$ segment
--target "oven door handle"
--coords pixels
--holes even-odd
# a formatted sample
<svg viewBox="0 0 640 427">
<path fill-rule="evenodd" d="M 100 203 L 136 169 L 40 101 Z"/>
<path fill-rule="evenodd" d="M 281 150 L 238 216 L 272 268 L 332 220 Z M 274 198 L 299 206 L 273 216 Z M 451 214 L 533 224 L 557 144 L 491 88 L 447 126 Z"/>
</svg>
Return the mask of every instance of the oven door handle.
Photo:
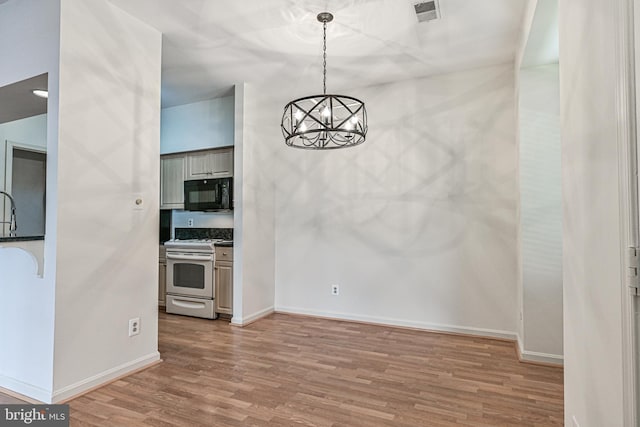
<svg viewBox="0 0 640 427">
<path fill-rule="evenodd" d="M 211 255 L 192 256 L 186 255 L 178 255 L 167 253 L 166 256 L 167 259 L 177 260 L 192 261 L 213 261 L 213 256 Z"/>
</svg>

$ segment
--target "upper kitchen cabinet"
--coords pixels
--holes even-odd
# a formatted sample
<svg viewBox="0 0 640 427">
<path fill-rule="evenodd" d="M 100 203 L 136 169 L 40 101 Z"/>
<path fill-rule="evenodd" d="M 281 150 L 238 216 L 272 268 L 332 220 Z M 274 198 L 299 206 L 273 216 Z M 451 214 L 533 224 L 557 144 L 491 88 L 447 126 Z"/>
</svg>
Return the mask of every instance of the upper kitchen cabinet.
<svg viewBox="0 0 640 427">
<path fill-rule="evenodd" d="M 233 148 L 226 148 L 221 149 L 199 152 L 188 153 L 187 158 L 188 168 L 187 179 L 191 180 L 200 179 L 212 178 L 229 177 L 233 176 Z"/>
<path fill-rule="evenodd" d="M 161 155 L 161 176 L 160 209 L 184 209 L 184 181 L 212 178 L 233 177 L 233 147 L 227 147 L 218 149 Z"/>
<path fill-rule="evenodd" d="M 165 155 L 161 157 L 161 184 L 160 209 L 183 209 L 184 205 L 184 188 L 183 184 L 186 174 L 186 158 L 184 153 L 172 155 Z"/>
</svg>

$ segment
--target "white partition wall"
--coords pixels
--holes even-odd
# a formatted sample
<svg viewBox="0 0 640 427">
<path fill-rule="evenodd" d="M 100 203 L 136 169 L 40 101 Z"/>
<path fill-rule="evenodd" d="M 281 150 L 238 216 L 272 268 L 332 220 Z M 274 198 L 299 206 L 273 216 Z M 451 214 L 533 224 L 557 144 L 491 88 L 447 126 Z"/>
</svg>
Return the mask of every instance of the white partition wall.
<svg viewBox="0 0 640 427">
<path fill-rule="evenodd" d="M 521 260 L 522 264 L 522 332 L 520 344 L 522 356 L 526 359 L 561 364 L 563 355 L 562 313 L 562 208 L 561 175 L 560 114 L 558 63 L 519 69 L 519 167 Z"/>
<path fill-rule="evenodd" d="M 157 348 L 157 232 L 158 226 L 161 33 L 103 0 L 62 0 L 60 18 L 60 115 L 59 119 L 57 257 L 54 376 L 54 400 L 58 401 L 159 359 Z M 140 335 L 128 337 L 128 320 L 140 317 Z"/>
<path fill-rule="evenodd" d="M 565 425 L 587 427 L 632 425 L 628 420 L 625 424 L 624 393 L 625 372 L 623 368 L 624 318 L 623 302 L 629 291 L 624 283 L 623 258 L 624 238 L 620 205 L 625 195 L 620 191 L 619 126 L 625 119 L 619 108 L 618 88 L 627 84 L 621 78 L 620 42 L 619 33 L 628 14 L 618 12 L 626 0 L 604 2 L 596 0 L 564 0 L 559 2 L 560 38 L 560 75 L 563 205 L 563 250 L 565 401 Z"/>
<path fill-rule="evenodd" d="M 41 401 L 51 401 L 53 382 L 54 315 L 56 257 L 56 230 L 57 168 L 56 161 L 58 126 L 58 72 L 60 4 L 58 0 L 31 0 L 27 1 L 11 1 L 0 5 L 0 55 L 2 62 L 0 73 L 0 87 L 48 72 L 49 86 L 48 113 L 46 119 L 46 143 L 48 152 L 47 187 L 47 207 L 44 276 L 38 277 L 37 262 L 26 252 L 16 249 L 0 248 L 0 386 Z M 2 129 L 14 137 L 24 137 L 34 143 L 44 143 L 42 132 L 26 132 L 8 124 Z"/>
<path fill-rule="evenodd" d="M 279 142 L 276 138 L 279 134 L 278 119 L 272 121 L 274 113 L 280 110 L 266 107 L 272 105 L 272 98 L 255 85 L 241 84 L 235 88 L 235 134 L 234 197 L 235 201 L 234 214 L 234 314 L 232 322 L 242 326 L 274 311 L 275 279 L 275 213 L 274 208 L 275 188 L 273 172 L 278 168 L 272 155 Z"/>
</svg>

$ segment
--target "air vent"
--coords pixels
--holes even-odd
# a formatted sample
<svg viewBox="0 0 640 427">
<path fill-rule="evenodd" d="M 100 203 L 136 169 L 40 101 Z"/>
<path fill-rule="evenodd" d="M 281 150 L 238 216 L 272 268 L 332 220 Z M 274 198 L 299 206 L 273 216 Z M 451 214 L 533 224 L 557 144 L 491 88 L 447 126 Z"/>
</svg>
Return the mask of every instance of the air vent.
<svg viewBox="0 0 640 427">
<path fill-rule="evenodd" d="M 419 22 L 425 22 L 435 20 L 440 17 L 439 8 L 437 0 L 431 0 L 426 2 L 414 3 L 414 8 Z"/>
</svg>

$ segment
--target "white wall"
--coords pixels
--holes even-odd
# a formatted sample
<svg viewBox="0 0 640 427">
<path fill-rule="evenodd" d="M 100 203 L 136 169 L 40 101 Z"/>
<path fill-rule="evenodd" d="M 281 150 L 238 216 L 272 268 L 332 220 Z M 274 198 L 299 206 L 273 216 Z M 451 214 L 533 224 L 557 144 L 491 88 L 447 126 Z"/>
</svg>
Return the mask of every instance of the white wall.
<svg viewBox="0 0 640 427">
<path fill-rule="evenodd" d="M 234 145 L 234 96 L 228 96 L 199 102 L 162 109 L 161 122 L 161 154 L 221 147 Z"/>
<path fill-rule="evenodd" d="M 62 0 L 60 18 L 60 101 L 58 163 L 58 214 L 54 379 L 54 400 L 58 401 L 159 359 L 157 344 L 157 234 L 158 226 L 161 34 L 104 0 Z M 128 320 L 137 317 L 141 320 L 141 334 L 128 338 Z M 142 209 L 136 209 L 135 199 L 143 198 Z"/>
<path fill-rule="evenodd" d="M 620 207 L 617 132 L 618 115 L 616 105 L 616 31 L 620 24 L 614 17 L 619 1 L 605 2 L 594 0 L 568 0 L 559 2 L 560 40 L 560 83 L 562 150 L 564 321 L 565 397 L 565 425 L 572 425 L 574 416 L 581 427 L 623 426 L 623 372 L 622 368 L 623 292 L 627 292 L 622 276 Z"/>
<path fill-rule="evenodd" d="M 0 172 L 4 172 L 5 163 L 6 141 L 8 141 L 40 147 L 46 150 L 47 144 L 47 114 L 40 115 L 0 124 Z M 4 173 L 0 173 L 0 188 L 4 188 Z"/>
<path fill-rule="evenodd" d="M 55 272 L 57 175 L 58 96 L 59 2 L 55 0 L 12 0 L 0 6 L 0 56 L 3 60 L 0 75 L 0 87 L 48 72 L 49 88 L 47 135 L 48 158 L 47 181 L 47 228 L 46 232 L 44 278 L 38 278 L 36 264 L 27 253 L 14 249 L 0 249 L 0 344 L 0 386 L 42 401 L 50 401 L 53 387 L 53 356 Z"/>
<path fill-rule="evenodd" d="M 560 112 L 558 63 L 543 66 L 521 69 L 519 79 L 519 174 L 521 207 L 520 212 L 522 272 L 522 293 L 523 331 L 520 344 L 523 357 L 536 360 L 562 363 L 562 225 L 561 162 L 560 127 Z"/>
<path fill-rule="evenodd" d="M 273 311 L 274 307 L 275 281 L 275 220 L 274 201 L 275 197 L 274 176 L 278 166 L 273 156 L 273 150 L 278 147 L 279 121 L 282 110 L 278 104 L 273 104 L 273 97 L 261 87 L 246 84 L 238 84 L 235 90 L 235 105 L 234 192 L 234 313 L 232 324 L 245 324 Z"/>
<path fill-rule="evenodd" d="M 243 245 L 243 200 L 244 196 L 243 187 L 244 125 L 245 127 L 244 118 L 245 114 L 244 109 L 245 87 L 245 83 L 238 83 L 234 85 L 234 217 L 234 250 L 233 283 L 233 314 L 232 323 L 241 325 L 244 323 L 243 298 L 243 272 L 244 268 Z M 275 282 L 273 282 L 272 287 L 275 287 Z M 270 305 L 273 306 L 273 300 Z"/>
<path fill-rule="evenodd" d="M 507 65 L 353 90 L 350 94 L 365 100 L 369 116 L 369 132 L 364 146 L 329 152 L 311 152 L 286 148 L 279 134 L 262 140 L 277 148 L 274 170 L 276 193 L 276 310 L 313 314 L 427 328 L 462 331 L 515 338 L 517 326 L 516 273 L 517 249 L 516 244 L 517 170 L 515 98 L 513 65 Z M 330 296 L 330 284 L 340 284 L 340 296 Z"/>
<path fill-rule="evenodd" d="M 230 146 L 234 146 L 234 95 L 162 109 L 161 118 L 161 154 L 198 150 Z M 191 212 L 179 210 L 173 210 L 172 217 L 172 227 L 187 227 L 187 222 L 190 218 L 194 220 L 194 227 L 207 228 L 233 228 L 234 218 L 233 214 L 225 213 Z"/>
</svg>

